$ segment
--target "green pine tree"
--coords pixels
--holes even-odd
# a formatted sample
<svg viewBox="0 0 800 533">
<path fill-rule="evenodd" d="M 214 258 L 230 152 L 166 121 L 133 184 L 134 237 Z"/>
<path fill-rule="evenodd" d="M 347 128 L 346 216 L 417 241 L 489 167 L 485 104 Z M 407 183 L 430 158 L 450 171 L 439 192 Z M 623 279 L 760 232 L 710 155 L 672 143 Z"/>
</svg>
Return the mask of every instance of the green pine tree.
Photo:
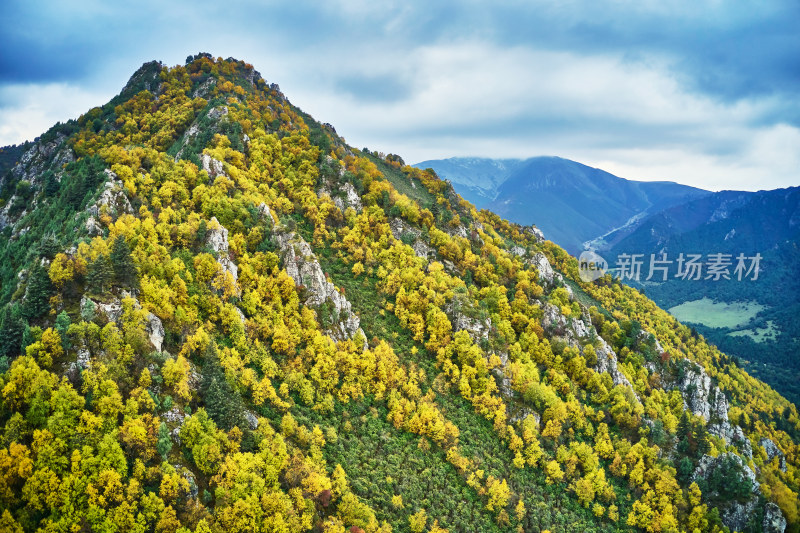
<svg viewBox="0 0 800 533">
<path fill-rule="evenodd" d="M 10 358 L 19 354 L 20 346 L 26 323 L 18 305 L 6 305 L 0 314 L 0 356 L 6 356 Z"/>
<path fill-rule="evenodd" d="M 38 261 L 31 269 L 28 279 L 23 307 L 23 314 L 29 319 L 37 319 L 47 312 L 50 308 L 49 301 L 53 288 L 47 271 Z"/>
<path fill-rule="evenodd" d="M 124 237 L 120 236 L 113 242 L 110 259 L 116 282 L 120 285 L 134 290 L 138 288 L 138 271 L 132 257 L 130 248 Z"/>
<path fill-rule="evenodd" d="M 87 267 L 87 274 L 86 279 L 89 291 L 96 294 L 102 294 L 108 290 L 114 278 L 115 273 L 109 260 L 105 255 L 101 254 L 93 261 L 91 261 Z"/>
<path fill-rule="evenodd" d="M 166 462 L 168 454 L 171 450 L 173 445 L 169 431 L 165 423 L 161 422 L 158 430 L 157 443 L 156 447 L 158 452 Z"/>
</svg>

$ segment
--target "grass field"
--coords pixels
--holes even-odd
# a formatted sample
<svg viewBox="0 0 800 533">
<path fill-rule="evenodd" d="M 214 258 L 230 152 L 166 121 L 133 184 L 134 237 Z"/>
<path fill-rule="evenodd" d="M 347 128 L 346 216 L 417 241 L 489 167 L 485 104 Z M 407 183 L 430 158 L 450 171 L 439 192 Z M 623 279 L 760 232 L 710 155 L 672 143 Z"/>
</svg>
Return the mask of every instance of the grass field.
<svg viewBox="0 0 800 533">
<path fill-rule="evenodd" d="M 753 301 L 737 302 L 732 303 L 716 302 L 706 297 L 698 300 L 690 301 L 671 308 L 667 310 L 681 322 L 699 324 L 714 328 L 736 328 L 745 325 L 761 311 L 766 307 Z"/>
<path fill-rule="evenodd" d="M 780 331 L 775 325 L 773 321 L 767 321 L 766 327 L 741 330 L 729 333 L 728 335 L 734 337 L 748 336 L 756 342 L 762 342 L 775 340 Z"/>
</svg>

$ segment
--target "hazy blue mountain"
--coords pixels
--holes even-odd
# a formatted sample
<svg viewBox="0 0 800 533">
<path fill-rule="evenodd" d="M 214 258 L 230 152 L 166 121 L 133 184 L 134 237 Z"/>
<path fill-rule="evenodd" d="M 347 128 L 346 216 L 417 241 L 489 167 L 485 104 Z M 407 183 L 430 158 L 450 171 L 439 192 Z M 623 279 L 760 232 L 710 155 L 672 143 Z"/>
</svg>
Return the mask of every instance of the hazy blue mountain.
<svg viewBox="0 0 800 533">
<path fill-rule="evenodd" d="M 478 158 L 455 157 L 450 159 L 424 161 L 413 165 L 422 169 L 433 168 L 441 178 L 452 182 L 458 193 L 463 197 L 477 206 L 483 207 L 496 198 L 498 188 L 514 170 L 525 162 L 519 159 L 500 159 Z"/>
<path fill-rule="evenodd" d="M 546 237 L 574 253 L 579 252 L 585 243 L 633 223 L 665 208 L 707 195 L 708 191 L 671 182 L 642 182 L 623 179 L 604 171 L 571 160 L 555 157 L 535 157 L 524 160 L 503 160 L 472 158 L 455 158 L 425 161 L 414 166 L 422 168 L 433 168 L 442 178 L 450 180 L 458 192 L 481 208 L 487 208 L 520 224 L 534 224 L 544 231 Z"/>
</svg>

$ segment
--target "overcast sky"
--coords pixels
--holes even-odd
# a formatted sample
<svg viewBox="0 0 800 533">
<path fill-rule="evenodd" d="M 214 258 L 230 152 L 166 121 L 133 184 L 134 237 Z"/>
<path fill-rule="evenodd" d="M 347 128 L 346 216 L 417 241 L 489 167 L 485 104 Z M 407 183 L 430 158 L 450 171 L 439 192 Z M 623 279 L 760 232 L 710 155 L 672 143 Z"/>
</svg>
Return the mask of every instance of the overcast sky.
<svg viewBox="0 0 800 533">
<path fill-rule="evenodd" d="M 400 154 L 408 163 L 455 156 L 520 157 L 557 154 L 634 180 L 667 179 L 710 189 L 766 189 L 800 185 L 800 4 L 797 0 L 593 1 L 366 1 L 141 1 L 137 2 L 5 0 L 0 21 L 0 146 L 34 138 L 57 121 L 67 120 L 111 99 L 143 62 L 156 59 L 170 66 L 184 63 L 186 56 L 201 51 L 251 62 L 269 83 L 278 83 L 289 99 L 320 121 L 332 123 L 351 145 Z"/>
</svg>

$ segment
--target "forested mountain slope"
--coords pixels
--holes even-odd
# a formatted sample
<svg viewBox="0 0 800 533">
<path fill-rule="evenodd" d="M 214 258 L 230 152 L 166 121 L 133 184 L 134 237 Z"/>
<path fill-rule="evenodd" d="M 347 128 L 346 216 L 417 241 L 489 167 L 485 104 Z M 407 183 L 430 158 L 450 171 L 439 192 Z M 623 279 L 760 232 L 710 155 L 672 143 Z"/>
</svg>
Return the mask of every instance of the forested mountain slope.
<svg viewBox="0 0 800 533">
<path fill-rule="evenodd" d="M 43 135 L 2 178 L 2 189 L 15 191 L 0 208 L 0 296 L 4 305 L 0 319 L 0 531 L 350 531 L 724 531 L 800 531 L 797 490 L 799 419 L 796 407 L 742 370 L 639 293 L 606 277 L 593 284 L 580 283 L 575 259 L 534 231 L 472 207 L 434 174 L 402 164 L 398 156 L 355 151 L 329 126 L 314 122 L 245 62 L 200 54 L 173 68 L 150 62 L 137 71 L 117 98 Z"/>
</svg>

